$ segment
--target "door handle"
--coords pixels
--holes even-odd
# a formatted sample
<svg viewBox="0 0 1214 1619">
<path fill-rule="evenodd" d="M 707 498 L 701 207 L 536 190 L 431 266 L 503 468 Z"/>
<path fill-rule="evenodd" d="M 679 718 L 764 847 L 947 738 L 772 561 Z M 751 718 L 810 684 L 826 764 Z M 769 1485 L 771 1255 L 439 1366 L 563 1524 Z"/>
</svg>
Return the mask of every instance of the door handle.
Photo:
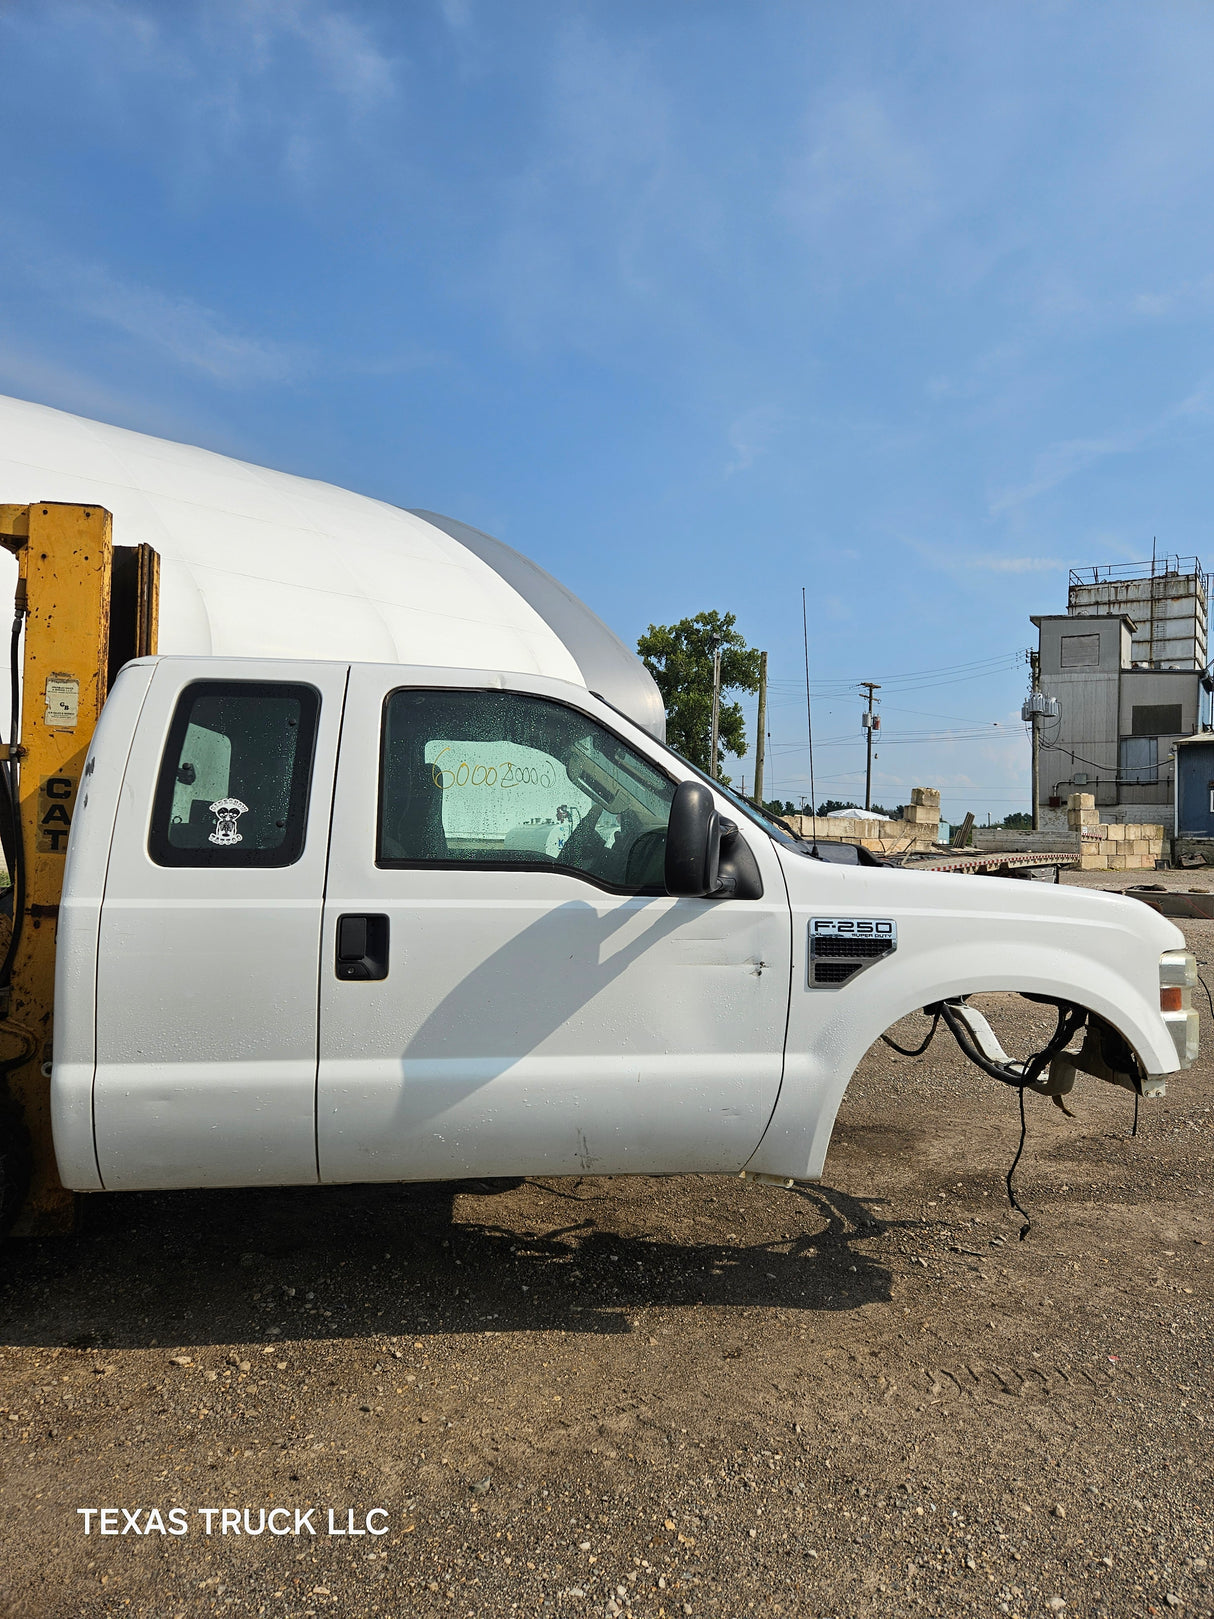
<svg viewBox="0 0 1214 1619">
<path fill-rule="evenodd" d="M 342 915 L 337 918 L 335 974 L 339 979 L 347 981 L 385 980 L 389 971 L 389 918 L 385 914 L 366 915 Z"/>
</svg>

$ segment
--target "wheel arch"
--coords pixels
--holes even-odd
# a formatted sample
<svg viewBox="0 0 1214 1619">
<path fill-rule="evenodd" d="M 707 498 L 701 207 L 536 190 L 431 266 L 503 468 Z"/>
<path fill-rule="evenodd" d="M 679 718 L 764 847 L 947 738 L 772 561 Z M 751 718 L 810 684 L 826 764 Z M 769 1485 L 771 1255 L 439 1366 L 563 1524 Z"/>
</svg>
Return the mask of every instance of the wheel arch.
<svg viewBox="0 0 1214 1619">
<path fill-rule="evenodd" d="M 781 1088 L 767 1128 L 746 1166 L 747 1172 L 813 1180 L 821 1175 L 838 1111 L 861 1060 L 881 1035 L 907 1014 L 940 1000 L 986 992 L 1036 995 L 1068 1001 L 1105 1020 L 1124 1038 L 1148 1074 L 1171 1074 L 1179 1065 L 1174 1046 L 1159 1013 L 1157 966 L 1148 985 L 1144 980 L 1141 946 L 1132 963 L 1111 965 L 1061 944 L 1012 949 L 1003 942 L 898 953 L 855 975 L 846 985 L 828 990 L 807 984 L 804 963 L 793 986 L 794 1004 Z M 798 1018 L 798 997 L 833 997 L 826 1017 Z M 798 1025 L 809 1026 L 813 1037 L 798 1041 Z M 978 1082 L 997 1089 L 997 1082 L 975 1071 Z"/>
</svg>

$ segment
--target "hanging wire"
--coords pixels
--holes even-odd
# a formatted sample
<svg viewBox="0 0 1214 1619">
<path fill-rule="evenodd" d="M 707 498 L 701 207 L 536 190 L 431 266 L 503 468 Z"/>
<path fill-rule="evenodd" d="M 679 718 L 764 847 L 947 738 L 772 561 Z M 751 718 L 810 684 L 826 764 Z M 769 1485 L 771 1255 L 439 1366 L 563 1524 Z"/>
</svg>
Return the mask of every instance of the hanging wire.
<svg viewBox="0 0 1214 1619">
<path fill-rule="evenodd" d="M 1214 1019 L 1214 997 L 1211 996 L 1211 992 L 1209 986 L 1204 978 L 1198 970 L 1198 978 L 1207 996 L 1208 1003 L 1210 1003 L 1211 1015 Z"/>
<path fill-rule="evenodd" d="M 1018 1090 L 1020 1126 L 1020 1135 L 1017 1150 L 1007 1173 L 1006 1180 L 1007 1193 L 1011 1206 L 1021 1215 L 1025 1222 L 1019 1234 L 1019 1240 L 1024 1241 L 1031 1229 L 1031 1219 L 1016 1197 L 1013 1182 L 1013 1178 L 1025 1147 L 1027 1129 L 1025 1107 L 1025 1087 L 1021 1086 Z"/>
<path fill-rule="evenodd" d="M 936 1033 L 942 1015 L 937 1009 L 928 1032 L 921 1045 L 913 1049 L 904 1048 L 886 1034 L 881 1035 L 882 1041 L 900 1054 L 907 1057 L 918 1057 L 926 1051 Z"/>
</svg>

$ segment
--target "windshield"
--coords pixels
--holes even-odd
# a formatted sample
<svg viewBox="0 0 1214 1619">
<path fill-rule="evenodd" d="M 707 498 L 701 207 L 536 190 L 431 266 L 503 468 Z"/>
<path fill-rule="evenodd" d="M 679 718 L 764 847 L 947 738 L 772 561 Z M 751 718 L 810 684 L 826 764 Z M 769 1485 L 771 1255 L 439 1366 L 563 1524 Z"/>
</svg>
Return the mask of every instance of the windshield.
<svg viewBox="0 0 1214 1619">
<path fill-rule="evenodd" d="M 722 794 L 746 818 L 782 845 L 802 855 L 810 855 L 811 843 L 793 834 L 784 822 L 749 800 L 745 799 L 721 782 L 713 779 L 669 744 L 662 741 L 661 746 L 712 788 Z M 598 693 L 591 694 L 633 724 L 638 723 Z"/>
<path fill-rule="evenodd" d="M 722 794 L 740 813 L 760 827 L 766 834 L 798 853 L 805 853 L 809 847 L 807 843 L 795 836 L 781 820 L 740 795 L 720 781 L 711 779 L 705 772 L 667 745 L 669 751 L 716 791 Z"/>
</svg>

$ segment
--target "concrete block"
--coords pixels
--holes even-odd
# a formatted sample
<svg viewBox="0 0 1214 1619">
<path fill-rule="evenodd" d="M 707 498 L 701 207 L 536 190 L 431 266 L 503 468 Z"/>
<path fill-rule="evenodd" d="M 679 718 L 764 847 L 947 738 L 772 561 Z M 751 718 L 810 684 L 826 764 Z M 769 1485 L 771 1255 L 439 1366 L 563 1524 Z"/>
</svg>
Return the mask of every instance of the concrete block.
<svg viewBox="0 0 1214 1619">
<path fill-rule="evenodd" d="M 1122 852 L 1108 854 L 1107 860 L 1109 870 L 1123 870 L 1127 869 L 1127 860 L 1129 857 Z"/>
<path fill-rule="evenodd" d="M 939 807 L 941 799 L 940 789 L 921 787 L 913 787 L 911 793 L 911 805 L 927 805 Z"/>
<path fill-rule="evenodd" d="M 1081 808 L 1079 809 L 1068 810 L 1068 826 L 1074 829 L 1091 826 L 1100 826 L 1099 812 L 1093 808 Z"/>
<path fill-rule="evenodd" d="M 1089 810 L 1095 807 L 1094 794 L 1074 793 L 1069 796 L 1067 802 L 1068 810 Z"/>
<path fill-rule="evenodd" d="M 1121 843 L 1125 841 L 1125 830 L 1124 825 L 1114 823 L 1110 823 L 1106 828 L 1106 836 L 1111 843 Z"/>
<path fill-rule="evenodd" d="M 1079 869 L 1084 870 L 1108 870 L 1108 856 L 1104 853 L 1095 853 L 1084 850 L 1079 857 Z"/>
<path fill-rule="evenodd" d="M 939 807 L 928 805 L 913 803 L 905 807 L 903 814 L 903 821 L 912 826 L 930 825 L 935 826 L 939 824 L 940 818 Z"/>
</svg>

